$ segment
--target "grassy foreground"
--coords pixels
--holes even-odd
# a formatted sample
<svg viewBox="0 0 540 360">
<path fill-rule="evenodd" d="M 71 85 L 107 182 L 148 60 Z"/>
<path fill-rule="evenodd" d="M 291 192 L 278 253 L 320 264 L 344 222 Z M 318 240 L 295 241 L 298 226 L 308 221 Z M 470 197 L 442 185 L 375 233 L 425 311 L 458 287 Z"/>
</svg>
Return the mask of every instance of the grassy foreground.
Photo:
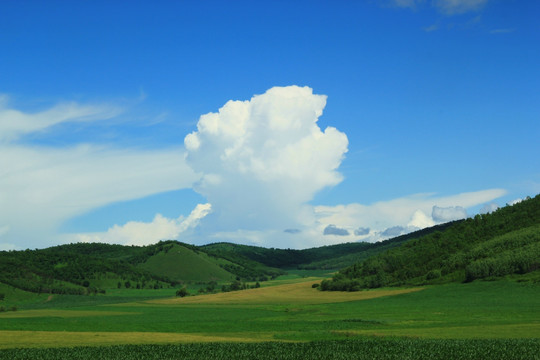
<svg viewBox="0 0 540 360">
<path fill-rule="evenodd" d="M 403 339 L 358 339 L 352 340 L 318 341 L 307 343 L 280 343 L 276 342 L 258 343 L 214 343 L 206 344 L 196 343 L 177 345 L 132 345 L 101 347 L 90 347 L 4 350 L 0 354 L 0 358 L 15 360 L 29 359 L 42 360 L 71 359 L 191 359 L 226 360 L 230 359 L 253 360 L 294 360 L 299 359 L 322 360 L 344 360 L 348 359 L 363 360 L 406 360 L 419 359 L 442 360 L 454 359 L 467 360 L 485 359 L 530 360 L 539 359 L 539 342 L 530 339 L 514 340 L 433 340 Z"/>
<path fill-rule="evenodd" d="M 540 286 L 534 282 L 499 281 L 441 285 L 418 288 L 370 290 L 352 293 L 321 292 L 311 287 L 315 279 L 236 292 L 191 297 L 150 300 L 131 298 L 125 303 L 106 303 L 107 296 L 96 296 L 94 304 L 89 303 L 89 297 L 70 297 L 68 301 L 49 302 L 50 308 L 41 308 L 43 304 L 36 304 L 35 309 L 0 312 L 0 358 L 13 359 L 99 358 L 122 359 L 181 359 L 185 358 L 292 359 L 302 358 L 315 359 L 423 359 L 482 358 L 539 359 L 540 348 Z"/>
</svg>

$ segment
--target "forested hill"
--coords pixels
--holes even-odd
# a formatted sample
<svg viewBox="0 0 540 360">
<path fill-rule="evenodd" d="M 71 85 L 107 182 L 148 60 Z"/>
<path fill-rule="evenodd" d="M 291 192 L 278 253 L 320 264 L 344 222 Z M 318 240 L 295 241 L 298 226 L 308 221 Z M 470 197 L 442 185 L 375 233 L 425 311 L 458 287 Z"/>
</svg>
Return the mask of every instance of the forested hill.
<svg viewBox="0 0 540 360">
<path fill-rule="evenodd" d="M 338 270 L 392 248 L 397 247 L 408 240 L 435 232 L 444 230 L 450 224 L 442 224 L 383 241 L 374 243 L 360 242 L 336 244 L 299 250 L 295 249 L 281 249 L 235 244 L 223 242 L 206 245 L 199 247 L 200 250 L 212 255 L 225 258 L 235 262 L 262 264 L 273 268 L 286 269 L 292 269 L 296 268 L 313 270 L 317 269 L 328 270 Z"/>
<path fill-rule="evenodd" d="M 0 251 L 0 283 L 31 292 L 66 294 L 90 294 L 101 293 L 112 288 L 128 288 L 143 289 L 175 286 L 181 283 L 208 282 L 229 282 L 236 279 L 244 281 L 263 281 L 286 273 L 286 269 L 304 266 L 317 269 L 322 267 L 312 261 L 324 261 L 324 269 L 338 269 L 337 264 L 353 264 L 355 260 L 400 244 L 405 238 L 398 238 L 377 244 L 357 243 L 336 245 L 304 250 L 274 249 L 225 243 L 220 243 L 203 246 L 196 246 L 174 241 L 163 241 L 156 244 L 142 247 L 92 243 L 79 243 L 56 246 L 47 249 L 18 251 Z"/>
<path fill-rule="evenodd" d="M 290 269 L 342 270 L 330 281 L 323 281 L 321 288 L 325 290 L 354 290 L 391 285 L 435 283 L 453 281 L 471 281 L 475 279 L 515 273 L 526 273 L 539 268 L 540 196 L 509 206 L 487 215 L 479 215 L 474 218 L 436 226 L 378 243 L 350 243 L 300 250 L 267 248 L 227 243 L 218 243 L 201 246 L 196 246 L 174 241 L 164 241 L 145 247 L 82 243 L 63 245 L 40 250 L 0 251 L 0 283 L 32 292 L 79 294 L 90 294 L 102 292 L 112 288 L 157 288 L 175 286 L 181 283 L 228 282 L 235 280 L 250 281 L 263 281 L 285 273 Z"/>
<path fill-rule="evenodd" d="M 62 245 L 40 250 L 10 251 L 0 251 L 0 283 L 28 291 L 37 292 L 68 294 L 91 294 L 103 292 L 112 288 L 126 288 L 143 289 L 175 286 L 181 283 L 198 283 L 229 282 L 233 280 L 252 281 L 262 281 L 284 274 L 291 269 L 328 270 L 338 270 L 386 250 L 399 246 L 412 238 L 443 229 L 448 225 L 440 226 L 377 243 L 348 243 L 301 250 L 267 248 L 227 243 L 218 243 L 201 246 L 196 246 L 174 241 L 164 241 L 144 247 L 115 245 L 98 243 L 79 243 Z"/>
<path fill-rule="evenodd" d="M 437 231 L 407 242 L 400 246 L 379 254 L 340 271 L 330 280 L 322 281 L 321 290 L 339 290 L 354 291 L 366 288 L 375 288 L 384 286 L 411 285 L 451 282 L 464 282 L 513 274 L 523 274 L 540 271 L 540 195 L 511 206 L 507 206 L 489 214 L 480 215 L 461 221 L 454 222 L 442 231 Z"/>
</svg>

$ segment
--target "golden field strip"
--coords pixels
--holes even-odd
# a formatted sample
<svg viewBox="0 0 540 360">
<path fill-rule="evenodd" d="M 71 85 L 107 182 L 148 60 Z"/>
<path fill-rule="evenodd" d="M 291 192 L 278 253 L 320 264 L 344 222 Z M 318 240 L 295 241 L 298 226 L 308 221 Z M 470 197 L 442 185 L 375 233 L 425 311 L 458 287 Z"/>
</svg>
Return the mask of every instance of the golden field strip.
<svg viewBox="0 0 540 360">
<path fill-rule="evenodd" d="M 501 338 L 526 339 L 534 339 L 539 337 L 540 333 L 540 323 L 537 322 L 533 323 L 496 325 L 462 326 L 447 326 L 443 327 L 435 326 L 431 326 L 419 328 L 395 329 L 362 330 L 346 331 L 335 331 L 335 333 L 340 333 L 346 336 L 371 336 L 394 337 L 407 337 L 431 339 L 497 339 Z"/>
<path fill-rule="evenodd" d="M 355 292 L 322 292 L 310 286 L 315 282 L 322 280 L 317 278 L 312 279 L 298 283 L 294 283 L 233 292 L 204 295 L 192 297 L 152 300 L 145 302 L 151 304 L 174 305 L 203 304 L 224 305 L 230 305 L 299 304 L 317 304 L 332 303 L 365 300 L 414 292 L 422 290 L 424 288 L 389 289 L 377 290 L 370 290 Z"/>
<path fill-rule="evenodd" d="M 57 347 L 92 346 L 97 346 L 133 344 L 169 344 L 203 342 L 255 342 L 268 341 L 272 340 L 272 334 L 253 334 L 249 337 L 240 335 L 236 336 L 202 335 L 198 334 L 176 333 L 148 332 L 77 332 L 55 331 L 0 331 L 0 349 L 42 347 L 42 348 Z"/>
<path fill-rule="evenodd" d="M 0 319 L 5 318 L 7 319 L 12 318 L 27 318 L 46 317 L 69 318 L 101 316 L 133 315 L 138 313 L 131 312 L 119 311 L 102 311 L 86 310 L 82 311 L 78 310 L 69 310 L 47 309 L 41 310 L 27 310 L 12 312 L 8 312 L 0 313 Z"/>
</svg>

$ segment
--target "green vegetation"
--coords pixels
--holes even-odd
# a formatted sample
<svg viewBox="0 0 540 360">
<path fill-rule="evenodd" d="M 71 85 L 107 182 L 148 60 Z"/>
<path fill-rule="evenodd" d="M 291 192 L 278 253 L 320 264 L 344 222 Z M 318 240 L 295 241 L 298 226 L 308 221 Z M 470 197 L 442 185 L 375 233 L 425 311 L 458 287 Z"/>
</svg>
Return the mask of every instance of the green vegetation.
<svg viewBox="0 0 540 360">
<path fill-rule="evenodd" d="M 174 241 L 163 241 L 153 245 L 142 247 L 89 243 L 68 244 L 41 250 L 9 251 L 0 251 L 0 282 L 15 288 L 38 294 L 90 295 L 101 294 L 119 289 L 142 290 L 184 286 L 188 284 L 194 292 L 212 292 L 218 289 L 238 289 L 234 281 L 242 282 L 241 288 L 248 288 L 247 282 L 263 282 L 281 277 L 289 273 L 306 273 L 335 271 L 342 267 L 400 245 L 410 239 L 412 234 L 375 244 L 365 243 L 349 243 L 302 250 L 274 249 L 226 243 L 217 243 L 199 247 Z M 429 234 L 439 228 L 431 228 L 421 231 Z"/>
<path fill-rule="evenodd" d="M 172 279 L 181 282 L 204 281 L 229 281 L 235 278 L 233 274 L 223 269 L 220 265 L 228 262 L 225 259 L 220 261 L 206 254 L 190 248 L 173 243 L 163 251 L 157 253 L 138 266 L 140 268 L 153 274 Z"/>
<path fill-rule="evenodd" d="M 533 199 L 529 199 L 513 206 L 508 206 L 490 214 L 478 215 L 474 218 L 452 223 L 443 231 L 437 231 L 406 242 L 402 246 L 392 249 L 347 268 L 335 275 L 332 280 L 322 281 L 321 290 L 339 290 L 354 291 L 366 288 L 375 288 L 385 286 L 431 284 L 451 282 L 456 281 L 463 282 L 515 274 L 524 274 L 533 272 L 540 268 L 540 195 Z"/>
<path fill-rule="evenodd" d="M 361 359 L 378 360 L 437 359 L 443 360 L 454 359 L 472 360 L 481 359 L 525 359 L 532 360 L 539 359 L 540 341 L 530 339 L 508 340 L 429 340 L 407 339 L 382 339 L 367 338 L 354 340 L 317 341 L 309 343 L 288 343 L 274 342 L 252 343 L 218 343 L 202 344 L 198 343 L 175 345 L 126 345 L 106 347 L 88 347 L 41 349 L 28 349 L 6 350 L 0 353 L 0 358 L 15 360 L 24 359 L 46 360 L 67 359 L 205 359 L 211 360 L 230 359 L 266 359 L 271 360 L 278 359 L 289 360 L 303 359 L 322 360 Z"/>
<path fill-rule="evenodd" d="M 538 197 L 493 213 L 424 230 L 377 244 L 345 244 L 305 250 L 284 250 L 220 243 L 199 247 L 168 240 L 145 248 L 100 244 L 71 244 L 40 250 L 0 252 L 0 358 L 12 359 L 95 358 L 115 359 L 136 358 L 161 359 L 207 358 L 218 359 L 363 359 L 473 359 L 477 358 L 540 359 L 540 285 L 540 201 Z M 331 267 L 356 260 L 362 261 L 335 274 Z M 352 292 L 319 291 L 322 289 L 361 290 Z M 323 280 L 334 273 L 334 280 Z"/>
<path fill-rule="evenodd" d="M 156 354 L 136 358 L 193 358 L 214 357 L 218 359 L 269 358 L 306 358 L 305 354 L 320 354 L 320 358 L 339 358 L 424 359 L 481 358 L 534 359 L 540 347 L 540 313 L 537 300 L 540 296 L 540 288 L 536 284 L 508 280 L 429 286 L 420 291 L 376 290 L 349 293 L 320 291 L 312 287 L 313 280 L 229 293 L 145 301 L 135 298 L 130 303 L 114 304 L 79 304 L 76 299 L 107 299 L 109 295 L 90 297 L 70 296 L 71 302 L 58 303 L 52 308 L 29 310 L 29 306 L 16 312 L 0 312 L 0 350 L 0 358 L 13 359 L 88 358 L 100 351 L 103 359 L 132 358 L 135 353 L 144 354 L 151 349 Z"/>
</svg>

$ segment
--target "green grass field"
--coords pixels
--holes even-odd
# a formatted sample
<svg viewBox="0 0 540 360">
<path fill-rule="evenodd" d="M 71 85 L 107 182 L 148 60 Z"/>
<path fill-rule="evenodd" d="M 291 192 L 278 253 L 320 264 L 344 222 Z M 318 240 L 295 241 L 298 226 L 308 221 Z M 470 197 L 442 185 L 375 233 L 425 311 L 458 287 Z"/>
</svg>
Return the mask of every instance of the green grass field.
<svg viewBox="0 0 540 360">
<path fill-rule="evenodd" d="M 476 341 L 475 346 L 496 347 L 511 339 L 530 339 L 519 344 L 540 351 L 540 286 L 534 282 L 519 282 L 506 280 L 399 289 L 393 288 L 350 293 L 332 292 L 321 292 L 311 287 L 316 278 L 278 280 L 278 285 L 234 292 L 178 298 L 166 297 L 165 289 L 151 298 L 151 291 L 141 291 L 136 298 L 136 290 L 123 290 L 116 296 L 60 296 L 47 302 L 42 299 L 32 305 L 28 303 L 17 311 L 0 312 L 0 350 L 0 358 L 12 358 L 10 349 L 124 345 L 159 344 L 171 346 L 180 344 L 207 343 L 209 347 L 219 347 L 216 343 L 255 343 L 278 342 L 310 343 L 319 341 L 337 343 L 344 340 L 353 348 L 363 341 L 396 341 L 387 346 L 406 346 L 400 342 L 408 339 L 418 346 L 463 347 L 463 341 Z M 128 291 L 132 291 L 131 296 L 120 295 Z M 39 359 L 38 353 L 26 352 Z M 56 354 L 48 349 L 46 354 Z M 511 347 L 505 351 L 513 352 Z"/>
</svg>

